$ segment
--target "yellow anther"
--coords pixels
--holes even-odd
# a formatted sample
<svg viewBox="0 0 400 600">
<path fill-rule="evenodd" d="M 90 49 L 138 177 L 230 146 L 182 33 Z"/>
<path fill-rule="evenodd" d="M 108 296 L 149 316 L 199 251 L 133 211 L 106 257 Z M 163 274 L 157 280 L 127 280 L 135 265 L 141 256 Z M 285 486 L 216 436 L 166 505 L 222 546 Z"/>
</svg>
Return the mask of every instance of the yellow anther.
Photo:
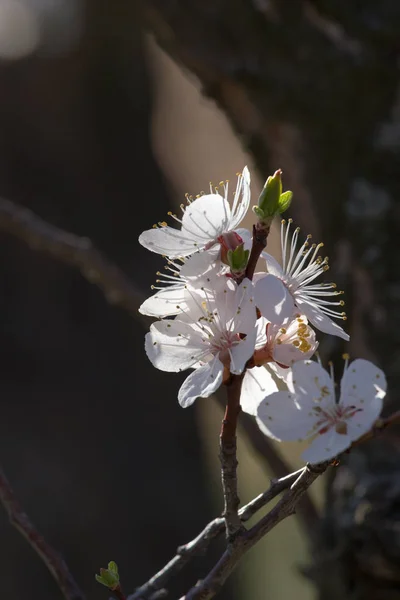
<svg viewBox="0 0 400 600">
<path fill-rule="evenodd" d="M 289 224 L 293 223 L 293 219 L 291 218 L 288 219 L 288 224 Z"/>
<path fill-rule="evenodd" d="M 282 219 L 281 222 L 282 225 L 286 224 L 286 220 L 284 219 Z"/>
<path fill-rule="evenodd" d="M 329 270 L 329 265 L 324 265 L 323 270 L 325 271 Z"/>
<path fill-rule="evenodd" d="M 344 353 L 343 355 L 342 353 L 342 359 L 344 360 L 348 360 L 350 359 L 350 355 L 348 353 Z"/>
<path fill-rule="evenodd" d="M 292 343 L 295 347 L 299 347 L 300 346 L 300 342 L 299 340 L 294 340 Z"/>
<path fill-rule="evenodd" d="M 312 237 L 311 233 L 310 235 L 309 233 L 306 237 L 306 239 L 311 239 Z"/>
<path fill-rule="evenodd" d="M 287 331 L 286 328 L 281 328 L 280 330 L 282 334 L 286 334 Z"/>
<path fill-rule="evenodd" d="M 340 306 L 344 306 L 345 304 L 345 303 L 342 299 L 339 303 Z"/>
</svg>

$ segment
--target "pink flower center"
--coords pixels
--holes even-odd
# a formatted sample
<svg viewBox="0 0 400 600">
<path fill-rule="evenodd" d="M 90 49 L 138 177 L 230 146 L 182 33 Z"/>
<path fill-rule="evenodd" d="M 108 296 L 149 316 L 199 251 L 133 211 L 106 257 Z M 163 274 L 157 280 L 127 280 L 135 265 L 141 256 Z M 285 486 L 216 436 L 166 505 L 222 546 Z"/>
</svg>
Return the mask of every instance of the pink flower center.
<svg viewBox="0 0 400 600">
<path fill-rule="evenodd" d="M 340 405 L 336 405 L 333 409 L 329 411 L 325 410 L 318 406 L 313 409 L 320 415 L 320 419 L 317 423 L 318 433 L 321 434 L 325 433 L 334 426 L 335 430 L 338 434 L 347 434 L 347 427 L 346 420 L 350 419 L 358 412 L 362 410 L 361 408 L 357 408 L 354 406 L 350 406 L 344 407 Z"/>
</svg>

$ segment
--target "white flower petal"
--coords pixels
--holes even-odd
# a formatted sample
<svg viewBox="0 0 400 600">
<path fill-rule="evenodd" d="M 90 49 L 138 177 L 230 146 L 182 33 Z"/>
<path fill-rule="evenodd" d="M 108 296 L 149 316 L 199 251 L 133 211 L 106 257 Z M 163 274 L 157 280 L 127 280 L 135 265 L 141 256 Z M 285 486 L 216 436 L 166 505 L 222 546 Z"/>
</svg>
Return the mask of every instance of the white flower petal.
<svg viewBox="0 0 400 600">
<path fill-rule="evenodd" d="M 186 235 L 188 234 L 177 229 L 166 226 L 151 229 L 143 232 L 139 237 L 139 243 L 147 249 L 153 252 L 174 258 L 187 256 L 195 252 L 204 245 L 200 241 Z"/>
<path fill-rule="evenodd" d="M 294 310 L 294 304 L 292 296 L 280 279 L 271 274 L 267 274 L 255 283 L 255 298 L 256 304 L 262 315 L 272 323 L 276 324 L 280 324 L 286 319 L 292 317 Z"/>
<path fill-rule="evenodd" d="M 180 276 L 188 280 L 195 279 L 202 277 L 206 278 L 208 273 L 213 273 L 221 268 L 221 264 L 217 265 L 219 251 L 217 247 L 212 247 L 211 249 L 197 252 L 189 257 L 182 266 L 180 270 Z"/>
<path fill-rule="evenodd" d="M 245 250 L 251 250 L 252 244 L 252 234 L 248 229 L 242 228 L 236 228 L 235 231 L 238 235 L 242 238 Z"/>
<path fill-rule="evenodd" d="M 341 395 L 340 404 L 347 406 L 353 404 L 355 399 L 359 403 L 361 399 L 365 400 L 377 396 L 382 399 L 386 394 L 387 384 L 384 372 L 371 362 L 363 359 L 356 359 L 348 366 L 343 375 L 341 382 Z"/>
<path fill-rule="evenodd" d="M 255 328 L 257 316 L 254 298 L 254 288 L 253 284 L 249 279 L 245 278 L 241 284 L 235 287 L 234 294 L 227 294 L 226 303 L 227 310 L 226 313 L 227 322 L 229 327 L 233 327 L 238 333 L 243 333 L 256 334 Z M 224 303 L 222 299 L 220 303 Z"/>
<path fill-rule="evenodd" d="M 338 434 L 333 426 L 325 433 L 316 436 L 310 445 L 302 454 L 302 458 L 305 462 L 309 462 L 312 464 L 317 464 L 326 460 L 332 459 L 348 448 L 349 448 L 352 442 L 351 438 L 345 434 Z"/>
<path fill-rule="evenodd" d="M 284 368 L 275 363 L 271 362 L 265 367 L 270 370 L 272 374 L 281 380 L 285 383 L 287 383 L 287 381 L 290 374 L 291 377 L 291 369 L 286 367 Z"/>
<path fill-rule="evenodd" d="M 306 439 L 313 430 L 316 420 L 316 415 L 307 410 L 302 410 L 294 401 L 294 396 L 290 392 L 280 391 L 267 396 L 257 407 L 257 422 L 261 430 L 268 436 L 281 441 L 293 441 Z"/>
<path fill-rule="evenodd" d="M 144 315 L 160 318 L 179 314 L 186 307 L 185 298 L 185 292 L 184 283 L 180 286 L 171 286 L 164 289 L 160 290 L 143 302 L 139 309 L 139 312 Z"/>
<path fill-rule="evenodd" d="M 273 354 L 274 360 L 282 365 L 290 366 L 296 361 L 310 359 L 313 355 L 318 347 L 318 343 L 315 338 L 315 332 L 311 327 L 307 326 L 307 319 L 301 316 L 301 323 L 298 317 L 290 321 L 285 327 L 287 333 L 278 335 L 280 343 L 274 344 Z"/>
<path fill-rule="evenodd" d="M 230 355 L 231 359 L 230 368 L 230 372 L 234 374 L 241 374 L 248 360 L 253 354 L 255 348 L 256 334 L 256 330 L 254 327 L 253 331 L 247 334 L 245 339 L 242 340 L 230 349 Z"/>
<path fill-rule="evenodd" d="M 244 377 L 242 386 L 240 402 L 243 411 L 255 416 L 257 412 L 257 407 L 259 403 L 271 394 L 278 391 L 278 387 L 274 381 L 272 375 L 263 367 L 256 367 L 247 370 Z"/>
<path fill-rule="evenodd" d="M 178 401 L 183 408 L 190 406 L 199 397 L 208 397 L 218 389 L 222 381 L 224 367 L 217 357 L 205 365 L 200 367 L 191 373 L 186 379 L 179 390 L 178 397 Z"/>
<path fill-rule="evenodd" d="M 231 215 L 231 210 L 229 204 L 225 198 L 218 194 L 209 194 L 201 196 L 189 204 L 185 210 L 182 219 L 182 231 L 188 236 L 200 241 L 204 244 L 214 240 L 225 231 L 227 230 Z"/>
<path fill-rule="evenodd" d="M 321 365 L 314 361 L 306 360 L 308 361 L 299 361 L 293 364 L 289 375 L 287 379 L 287 384 L 290 391 L 296 394 L 296 401 L 301 406 L 305 408 L 311 409 L 316 403 L 321 407 L 327 406 L 335 404 L 335 398 L 333 384 L 332 380 L 329 375 Z"/>
<path fill-rule="evenodd" d="M 341 382 L 341 395 L 339 404 L 344 407 L 355 407 L 356 411 L 353 415 L 346 420 L 349 435 L 353 441 L 357 440 L 360 436 L 369 431 L 380 415 L 383 404 L 383 399 L 386 393 L 386 379 L 384 373 L 372 363 L 363 359 L 357 359 L 351 363 L 345 372 Z"/>
<path fill-rule="evenodd" d="M 163 371 L 178 372 L 191 367 L 197 362 L 204 353 L 208 345 L 204 343 L 200 334 L 191 327 L 188 323 L 176 319 L 172 320 L 159 321 L 151 325 L 150 330 L 145 339 L 145 348 L 147 356 L 155 367 Z"/>
<path fill-rule="evenodd" d="M 295 292 L 294 295 L 295 302 L 301 313 L 303 313 L 314 326 L 322 332 L 340 337 L 347 341 L 351 338 L 345 331 L 325 314 L 321 310 L 318 306 L 311 302 L 302 298 L 300 293 Z"/>
<path fill-rule="evenodd" d="M 292 365 L 296 362 L 302 360 L 306 360 L 312 357 L 316 350 L 318 346 L 318 342 L 315 342 L 311 345 L 310 343 L 310 349 L 304 352 L 299 348 L 290 343 L 285 343 L 279 344 L 274 346 L 273 355 L 274 360 L 280 364 L 288 367 Z"/>
<path fill-rule="evenodd" d="M 261 257 L 265 259 L 266 260 L 267 270 L 270 274 L 274 275 L 279 278 L 283 278 L 284 276 L 284 272 L 281 266 L 274 257 L 266 252 L 262 252 Z"/>
<path fill-rule="evenodd" d="M 244 168 L 239 180 L 234 199 L 232 209 L 232 214 L 229 225 L 230 230 L 236 229 L 247 213 L 249 207 L 251 194 L 250 193 L 250 173 L 246 165 Z"/>
</svg>

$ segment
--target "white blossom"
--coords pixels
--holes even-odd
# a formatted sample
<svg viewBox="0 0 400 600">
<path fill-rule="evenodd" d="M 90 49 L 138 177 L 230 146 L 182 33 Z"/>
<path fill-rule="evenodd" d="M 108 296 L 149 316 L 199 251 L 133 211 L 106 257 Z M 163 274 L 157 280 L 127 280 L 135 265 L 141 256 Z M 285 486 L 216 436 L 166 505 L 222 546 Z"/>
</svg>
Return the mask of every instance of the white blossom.
<svg viewBox="0 0 400 600">
<path fill-rule="evenodd" d="M 236 230 L 247 212 L 250 201 L 250 173 L 246 166 L 239 176 L 231 209 L 228 200 L 228 183 L 223 184 L 224 195 L 220 195 L 217 191 L 202 195 L 193 200 L 188 199 L 188 206 L 180 205 L 183 214 L 181 219 L 172 213 L 168 214 L 181 225 L 180 229 L 170 227 L 165 221 L 140 234 L 139 241 L 144 247 L 153 252 L 168 256 L 171 259 L 190 255 L 201 249 L 209 248 L 218 242 L 218 238 L 231 231 Z M 237 230 L 240 235 L 241 230 Z"/>
<path fill-rule="evenodd" d="M 165 267 L 166 273 L 158 272 L 156 284 L 151 287 L 158 291 L 144 301 L 138 311 L 145 315 L 160 318 L 177 315 L 187 310 L 191 300 L 191 295 L 187 290 L 187 285 L 196 286 L 200 291 L 202 287 L 209 291 L 221 289 L 224 284 L 225 274 L 227 269 L 217 258 L 217 253 L 212 250 L 194 254 L 187 259 L 168 259 Z"/>
<path fill-rule="evenodd" d="M 371 362 L 358 358 L 348 366 L 346 359 L 344 374 L 341 381 L 339 401 L 335 399 L 333 368 L 330 374 L 314 361 L 300 361 L 293 364 L 287 383 L 289 391 L 278 391 L 264 398 L 257 407 L 257 421 L 262 431 L 267 435 L 281 441 L 302 440 L 314 438 L 302 456 L 306 462 L 317 463 L 333 458 L 351 446 L 353 442 L 369 431 L 381 413 L 383 401 L 386 391 L 386 381 L 384 373 Z"/>
<path fill-rule="evenodd" d="M 192 293 L 193 302 L 189 310 L 173 320 L 162 320 L 152 324 L 145 343 L 146 352 L 153 365 L 164 371 L 178 372 L 191 368 L 196 368 L 186 379 L 180 389 L 178 397 L 181 406 L 186 407 L 192 404 L 197 397 L 207 397 L 217 389 L 223 380 L 224 370 L 236 374 L 242 373 L 247 361 L 253 354 L 256 336 L 256 313 L 254 301 L 254 288 L 252 282 L 246 279 L 238 286 L 232 279 L 225 279 L 224 286 L 220 293 L 206 294 L 205 300 L 188 286 L 188 290 Z"/>
<path fill-rule="evenodd" d="M 342 292 L 336 290 L 336 283 L 313 283 L 316 278 L 329 268 L 327 256 L 322 259 L 318 253 L 323 244 L 309 244 L 310 235 L 297 252 L 296 250 L 299 228 L 295 229 L 294 233 L 291 239 L 289 234 L 292 221 L 290 218 L 287 223 L 282 219 L 281 236 L 282 266 L 271 256 L 264 252 L 262 256 L 266 259 L 268 273 L 264 275 L 258 274 L 255 290 L 256 303 L 263 316 L 273 323 L 281 323 L 286 318 L 290 318 L 296 312 L 304 314 L 315 327 L 326 333 L 338 336 L 346 340 L 350 338 L 330 317 L 345 320 L 346 316 L 344 312 L 335 308 L 344 306 L 343 300 L 334 301 L 328 298 L 333 296 L 338 297 Z"/>
<path fill-rule="evenodd" d="M 318 346 L 314 331 L 308 324 L 305 316 L 298 316 L 286 322 L 282 326 L 270 323 L 262 317 L 257 320 L 257 335 L 253 360 L 255 367 L 247 370 L 244 377 L 241 395 L 241 404 L 243 411 L 255 415 L 259 403 L 268 395 L 278 391 L 276 378 L 286 381 L 290 373 L 290 367 L 296 361 L 308 359 L 314 354 Z"/>
</svg>

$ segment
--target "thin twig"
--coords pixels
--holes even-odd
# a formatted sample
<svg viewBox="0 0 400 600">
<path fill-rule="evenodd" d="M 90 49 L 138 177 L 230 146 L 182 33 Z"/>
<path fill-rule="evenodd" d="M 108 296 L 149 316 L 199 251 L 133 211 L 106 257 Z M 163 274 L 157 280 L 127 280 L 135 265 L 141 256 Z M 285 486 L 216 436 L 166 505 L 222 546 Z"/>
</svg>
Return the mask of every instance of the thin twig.
<svg viewBox="0 0 400 600">
<path fill-rule="evenodd" d="M 6 199 L 0 198 L 0 231 L 12 234 L 29 245 L 32 249 L 44 251 L 61 261 L 77 268 L 88 281 L 97 285 L 103 292 L 107 300 L 112 304 L 117 305 L 139 318 L 138 309 L 144 298 L 131 281 L 120 268 L 104 257 L 102 253 L 94 247 L 90 239 L 66 232 L 48 223 L 29 210 L 17 204 Z"/>
<path fill-rule="evenodd" d="M 371 429 L 352 444 L 352 447 L 369 440 L 376 436 L 380 434 L 388 427 L 392 425 L 400 423 L 400 410 L 393 413 L 389 416 L 385 418 L 379 418 L 375 423 Z"/>
<path fill-rule="evenodd" d="M 0 469 L 0 500 L 4 507 L 11 523 L 25 538 L 39 557 L 40 557 L 56 581 L 63 595 L 66 600 L 84 600 L 85 598 L 71 574 L 63 558 L 45 541 L 43 537 L 38 531 L 22 508 L 17 499 L 10 484 L 1 468 Z"/>
<path fill-rule="evenodd" d="M 240 533 L 225 551 L 218 562 L 211 570 L 205 578 L 190 590 L 181 600 L 207 600 L 215 596 L 243 556 L 261 539 L 279 523 L 287 517 L 294 514 L 297 503 L 306 492 L 310 486 L 326 469 L 330 463 L 324 463 L 315 467 L 306 467 L 297 479 L 276 506 L 249 531 Z"/>
<path fill-rule="evenodd" d="M 246 433 L 253 448 L 259 456 L 261 460 L 269 466 L 275 478 L 281 477 L 285 474 L 289 473 L 292 467 L 285 460 L 279 450 L 269 438 L 262 433 L 254 418 L 247 414 L 243 413 L 241 419 L 241 423 Z M 298 507 L 297 513 L 300 520 L 311 544 L 315 541 L 315 526 L 318 521 L 319 517 L 318 511 L 309 493 L 307 493 L 303 495 Z"/>
<path fill-rule="evenodd" d="M 146 600 L 151 597 L 155 593 L 162 590 L 171 577 L 175 575 L 194 557 L 205 554 L 212 540 L 213 540 L 224 532 L 225 528 L 225 522 L 223 517 L 215 519 L 208 524 L 199 535 L 190 542 L 178 548 L 177 553 L 160 571 L 128 597 L 128 600 Z M 273 480 L 268 490 L 258 496 L 239 510 L 239 515 L 243 523 L 247 521 L 279 494 L 290 486 L 304 471 L 306 467 L 297 471 L 279 479 Z"/>
</svg>

